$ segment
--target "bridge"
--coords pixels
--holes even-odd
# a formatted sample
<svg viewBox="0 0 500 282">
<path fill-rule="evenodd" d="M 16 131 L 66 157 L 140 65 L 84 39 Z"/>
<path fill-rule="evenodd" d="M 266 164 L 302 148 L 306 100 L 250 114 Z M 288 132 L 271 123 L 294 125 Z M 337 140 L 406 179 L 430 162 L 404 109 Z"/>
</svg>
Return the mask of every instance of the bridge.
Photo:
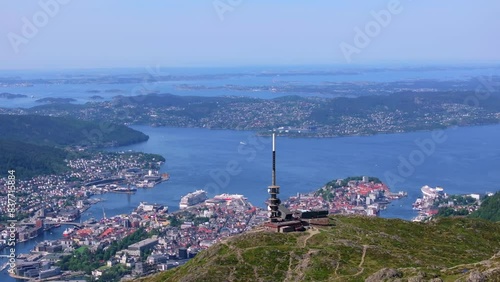
<svg viewBox="0 0 500 282">
<path fill-rule="evenodd" d="M 84 224 L 77 222 L 57 222 L 45 221 L 44 224 L 47 225 L 58 225 L 56 224 L 65 225 L 72 225 L 76 227 L 82 227 Z"/>
<path fill-rule="evenodd" d="M 56 224 L 65 225 L 72 225 L 78 228 L 81 228 L 85 226 L 96 226 L 99 224 L 91 224 L 75 222 L 58 222 L 46 221 L 45 220 L 44 225 L 58 225 Z M 23 222 L 21 222 L 16 225 L 23 226 L 33 226 L 36 224 L 32 222 L 27 223 Z"/>
</svg>

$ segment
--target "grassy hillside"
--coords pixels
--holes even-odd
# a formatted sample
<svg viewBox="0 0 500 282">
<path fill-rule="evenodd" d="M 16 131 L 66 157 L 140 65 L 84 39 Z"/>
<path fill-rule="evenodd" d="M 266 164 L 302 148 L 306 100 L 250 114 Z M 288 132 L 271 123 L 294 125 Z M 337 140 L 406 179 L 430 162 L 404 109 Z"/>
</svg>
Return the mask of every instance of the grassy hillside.
<svg viewBox="0 0 500 282">
<path fill-rule="evenodd" d="M 21 141 L 40 145 L 59 146 L 73 146 L 78 145 L 96 147 L 125 145 L 144 141 L 148 140 L 148 136 L 140 132 L 127 127 L 123 125 L 112 125 L 108 123 L 102 123 L 85 121 L 69 118 L 54 117 L 33 115 L 0 115 L 0 139 Z"/>
<path fill-rule="evenodd" d="M 471 214 L 470 215 L 471 218 L 480 218 L 489 220 L 494 221 L 500 221 L 500 192 L 496 192 L 493 196 L 486 197 L 481 205 L 479 209 Z"/>
<path fill-rule="evenodd" d="M 182 267 L 140 280 L 149 282 L 164 281 L 403 281 L 452 281 L 474 277 L 483 277 L 487 280 L 476 281 L 500 281 L 500 224 L 482 220 L 463 218 L 443 218 L 430 223 L 416 223 L 394 219 L 336 216 L 331 219 L 333 226 L 310 230 L 303 233 L 280 234 L 258 231 L 233 237 L 206 250 Z"/>
</svg>

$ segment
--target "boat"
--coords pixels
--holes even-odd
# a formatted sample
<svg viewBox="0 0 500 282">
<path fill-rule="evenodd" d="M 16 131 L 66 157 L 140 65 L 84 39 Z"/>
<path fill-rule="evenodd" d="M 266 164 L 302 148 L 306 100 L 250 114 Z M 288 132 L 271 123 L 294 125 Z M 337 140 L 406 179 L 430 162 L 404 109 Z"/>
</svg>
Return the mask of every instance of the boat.
<svg viewBox="0 0 500 282">
<path fill-rule="evenodd" d="M 91 218 L 87 219 L 89 220 L 84 221 L 84 224 L 93 224 L 97 223 L 97 220 L 93 217 Z"/>
<path fill-rule="evenodd" d="M 168 206 L 166 206 L 159 204 L 156 203 L 152 204 L 145 202 L 140 202 L 136 210 L 141 210 L 145 212 L 147 212 L 156 211 L 154 212 L 162 211 L 166 213 L 168 212 Z"/>
<path fill-rule="evenodd" d="M 444 193 L 444 189 L 440 187 L 432 188 L 426 185 L 421 188 L 424 200 L 427 199 L 433 199 L 438 198 L 438 197 L 443 195 Z"/>
<path fill-rule="evenodd" d="M 72 232 L 73 233 L 75 229 L 76 228 L 68 228 L 63 232 L 63 236 L 66 237 L 70 236 Z"/>
<path fill-rule="evenodd" d="M 113 189 L 112 188 L 111 192 L 120 193 L 134 193 L 138 190 L 136 188 L 130 187 L 117 187 Z"/>
<path fill-rule="evenodd" d="M 163 173 L 161 176 L 161 181 L 168 181 L 170 179 L 170 175 L 167 173 Z"/>
<path fill-rule="evenodd" d="M 423 202 L 421 198 L 417 198 L 415 202 L 413 204 L 413 209 L 416 210 L 422 210 L 422 208 Z"/>
<path fill-rule="evenodd" d="M 421 214 L 419 214 L 419 215 L 411 220 L 414 222 L 422 222 L 426 220 L 428 218 L 425 215 Z"/>
<path fill-rule="evenodd" d="M 162 182 L 167 181 L 170 179 L 170 175 L 167 173 L 163 173 L 160 175 L 156 172 L 154 173 L 150 170 L 147 175 L 144 176 L 142 180 L 138 181 L 135 185 L 136 187 L 143 188 L 152 188 L 156 185 Z"/>
<path fill-rule="evenodd" d="M 202 190 L 198 190 L 196 191 L 188 194 L 182 197 L 179 206 L 182 209 L 201 203 L 208 199 L 206 192 L 207 191 Z"/>
</svg>

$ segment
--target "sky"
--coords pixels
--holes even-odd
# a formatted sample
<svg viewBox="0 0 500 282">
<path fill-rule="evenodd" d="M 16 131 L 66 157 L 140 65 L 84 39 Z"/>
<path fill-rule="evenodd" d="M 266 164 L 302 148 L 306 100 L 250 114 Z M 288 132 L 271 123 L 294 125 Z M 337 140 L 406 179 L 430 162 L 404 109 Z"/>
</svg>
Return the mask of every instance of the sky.
<svg viewBox="0 0 500 282">
<path fill-rule="evenodd" d="M 138 67 L 158 64 L 163 67 L 273 65 L 323 65 L 392 63 L 500 63 L 500 0 L 418 0 L 372 0 L 360 1 L 322 0 L 312 1 L 284 0 L 203 0 L 191 1 L 173 0 L 143 1 L 121 0 L 45 0 L 33 1 L 1 0 L 0 7 L 0 69 L 32 69 Z"/>
</svg>

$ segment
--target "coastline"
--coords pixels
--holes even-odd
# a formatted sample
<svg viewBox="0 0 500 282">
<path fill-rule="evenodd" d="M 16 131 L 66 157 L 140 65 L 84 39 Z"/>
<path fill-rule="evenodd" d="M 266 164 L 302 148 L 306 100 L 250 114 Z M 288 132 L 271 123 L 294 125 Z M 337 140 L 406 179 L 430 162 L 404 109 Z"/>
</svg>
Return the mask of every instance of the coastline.
<svg viewBox="0 0 500 282">
<path fill-rule="evenodd" d="M 456 125 L 444 127 L 438 127 L 431 129 L 426 129 L 402 131 L 386 132 L 380 132 L 369 134 L 332 135 L 320 135 L 316 136 L 308 135 L 300 135 L 288 134 L 279 132 L 276 136 L 294 139 L 329 139 L 342 138 L 365 137 L 389 135 L 400 135 L 425 132 L 431 132 L 439 130 L 453 130 L 459 128 L 472 128 L 492 126 L 500 125 L 500 121 L 495 123 L 476 124 L 468 125 Z M 245 132 L 254 133 L 255 136 L 264 137 L 270 137 L 273 131 L 270 129 L 266 131 L 262 131 L 262 129 L 248 129 L 214 128 L 191 126 L 184 127 L 155 125 L 144 123 L 127 123 L 126 125 L 134 129 L 138 127 L 142 127 L 182 129 L 198 129 L 214 131 L 226 131 Z M 110 149 L 122 147 L 122 146 L 117 146 L 113 147 L 105 147 Z M 131 145 L 142 143 L 148 141 L 142 141 Z M 122 145 L 127 146 L 129 145 Z"/>
</svg>

